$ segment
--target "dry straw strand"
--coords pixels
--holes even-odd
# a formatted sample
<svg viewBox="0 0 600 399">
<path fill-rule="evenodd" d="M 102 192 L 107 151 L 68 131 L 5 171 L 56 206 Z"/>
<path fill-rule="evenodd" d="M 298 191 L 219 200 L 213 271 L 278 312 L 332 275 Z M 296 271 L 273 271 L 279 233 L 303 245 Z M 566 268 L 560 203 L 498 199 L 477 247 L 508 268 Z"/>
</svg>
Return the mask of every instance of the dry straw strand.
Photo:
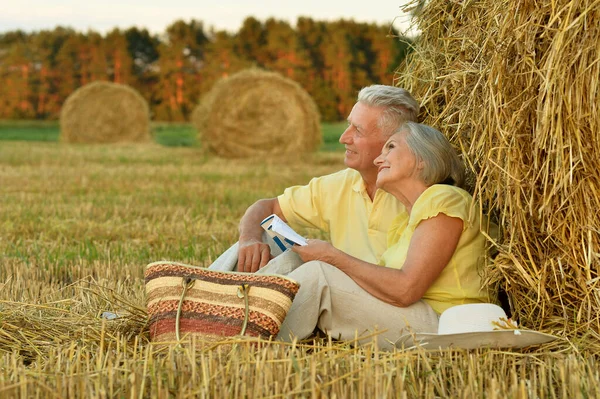
<svg viewBox="0 0 600 399">
<path fill-rule="evenodd" d="M 421 100 L 424 107 L 424 121 L 445 131 L 463 152 L 476 177 L 475 196 L 485 205 L 501 226 L 503 237 L 498 244 L 499 255 L 487 267 L 489 283 L 502 285 L 507 291 L 522 324 L 574 338 L 589 347 L 598 342 L 600 331 L 598 323 L 600 304 L 598 271 L 600 264 L 600 178 L 598 174 L 600 145 L 600 1 L 570 1 L 566 0 L 527 2 L 515 0 L 465 2 L 430 1 L 417 11 L 416 22 L 421 31 L 412 55 L 399 70 L 395 83 L 410 90 Z"/>
<path fill-rule="evenodd" d="M 274 72 L 269 72 L 257 69 L 248 69 L 219 80 L 203 98 L 193 113 L 192 119 L 199 132 L 200 139 L 209 151 L 226 158 L 235 158 L 256 157 L 279 154 L 288 155 L 315 151 L 321 143 L 320 116 L 314 100 L 310 96 L 299 84 Z"/>
<path fill-rule="evenodd" d="M 86 85 L 78 89 L 69 96 L 62 107 L 60 117 L 61 141 L 71 143 L 108 143 L 131 142 L 146 142 L 151 141 L 149 109 L 147 102 L 139 93 L 129 86 L 102 81 L 98 81 Z"/>
</svg>

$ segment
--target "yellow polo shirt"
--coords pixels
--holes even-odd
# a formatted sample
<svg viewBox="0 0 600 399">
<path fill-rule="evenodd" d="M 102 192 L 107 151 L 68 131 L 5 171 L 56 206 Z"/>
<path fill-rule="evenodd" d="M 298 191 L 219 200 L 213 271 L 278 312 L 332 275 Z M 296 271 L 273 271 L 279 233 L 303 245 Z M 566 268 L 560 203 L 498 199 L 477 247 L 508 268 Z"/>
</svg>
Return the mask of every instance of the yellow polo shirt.
<svg viewBox="0 0 600 399">
<path fill-rule="evenodd" d="M 315 228 L 328 233 L 333 246 L 364 261 L 377 264 L 381 256 L 387 247 L 387 232 L 394 217 L 400 212 L 405 213 L 405 208 L 395 197 L 381 190 L 377 190 L 373 202 L 368 195 L 363 180 L 357 171 L 349 168 L 329 175 L 314 178 L 306 185 L 287 188 L 278 198 L 281 209 L 290 226 L 294 228 L 302 227 Z"/>
<path fill-rule="evenodd" d="M 453 217 L 460 218 L 463 222 L 463 231 L 455 251 L 448 264 L 422 298 L 439 314 L 448 308 L 460 304 L 484 302 L 489 302 L 488 289 L 482 289 L 481 268 L 486 250 L 486 239 L 480 230 L 480 216 L 478 207 L 472 205 L 474 200 L 469 193 L 457 187 L 446 185 L 432 185 L 417 200 L 413 206 L 411 214 L 401 213 L 394 220 L 388 234 L 388 250 L 383 254 L 380 264 L 384 266 L 401 269 L 406 259 L 410 242 L 416 228 L 421 221 L 434 217 L 441 213 Z M 495 226 L 491 227 L 492 236 L 496 234 Z"/>
</svg>

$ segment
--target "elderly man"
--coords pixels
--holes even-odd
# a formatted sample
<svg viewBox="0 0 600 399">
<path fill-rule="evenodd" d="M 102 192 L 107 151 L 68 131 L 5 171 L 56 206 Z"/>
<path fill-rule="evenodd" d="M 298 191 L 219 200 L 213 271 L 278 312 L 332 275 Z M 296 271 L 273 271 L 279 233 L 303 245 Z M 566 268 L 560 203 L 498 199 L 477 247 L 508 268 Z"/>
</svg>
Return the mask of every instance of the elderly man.
<svg viewBox="0 0 600 399">
<path fill-rule="evenodd" d="M 288 251 L 272 260 L 272 255 L 277 254 L 275 248 L 267 243 L 260 222 L 269 215 L 275 214 L 295 228 L 302 226 L 316 228 L 329 234 L 333 246 L 351 255 L 367 262 L 376 263 L 386 248 L 386 236 L 390 223 L 398 213 L 404 209 L 402 204 L 391 195 L 375 187 L 377 171 L 374 161 L 388 138 L 405 121 L 416 121 L 420 104 L 406 90 L 391 86 L 373 85 L 360 90 L 358 100 L 348 117 L 348 126 L 338 141 L 346 146 L 344 163 L 348 168 L 332 174 L 312 179 L 308 185 L 287 188 L 279 197 L 259 200 L 248 208 L 241 220 L 239 242 L 217 259 L 210 268 L 214 270 L 232 270 L 237 266 L 237 271 L 256 272 L 266 266 L 269 272 L 287 274 L 301 262 L 294 252 Z"/>
</svg>

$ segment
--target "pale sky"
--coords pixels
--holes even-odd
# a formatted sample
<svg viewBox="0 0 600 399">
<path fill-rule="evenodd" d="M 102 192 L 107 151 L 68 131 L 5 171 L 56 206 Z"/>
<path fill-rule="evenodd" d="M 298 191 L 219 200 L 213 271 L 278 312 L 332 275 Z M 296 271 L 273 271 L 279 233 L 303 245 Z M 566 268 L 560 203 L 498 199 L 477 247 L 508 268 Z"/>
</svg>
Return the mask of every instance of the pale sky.
<svg viewBox="0 0 600 399">
<path fill-rule="evenodd" d="M 298 16 L 306 16 L 318 20 L 352 19 L 357 22 L 373 22 L 379 24 L 391 24 L 395 17 L 394 27 L 405 32 L 410 24 L 410 16 L 400 9 L 408 0 L 353 1 L 349 0 L 256 0 L 252 1 L 232 0 L 171 0 L 167 1 L 147 0 L 0 0 L 0 32 L 19 29 L 30 32 L 35 30 L 48 29 L 61 25 L 85 32 L 89 29 L 104 33 L 116 27 L 125 28 L 135 26 L 148 28 L 152 33 L 162 33 L 168 25 L 178 19 L 188 20 L 193 19 L 203 21 L 206 29 L 213 27 L 218 30 L 237 31 L 247 16 L 253 16 L 263 22 L 270 17 L 286 20 L 293 26 Z"/>
</svg>

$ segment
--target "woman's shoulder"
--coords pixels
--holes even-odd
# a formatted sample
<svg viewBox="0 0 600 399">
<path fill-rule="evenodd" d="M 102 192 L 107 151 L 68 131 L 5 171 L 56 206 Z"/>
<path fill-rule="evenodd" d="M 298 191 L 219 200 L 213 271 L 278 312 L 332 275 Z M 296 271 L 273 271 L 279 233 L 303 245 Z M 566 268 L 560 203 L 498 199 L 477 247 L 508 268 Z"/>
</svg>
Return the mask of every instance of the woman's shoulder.
<svg viewBox="0 0 600 399">
<path fill-rule="evenodd" d="M 449 199 L 453 198 L 462 199 L 465 201 L 472 201 L 472 196 L 468 192 L 461 188 L 455 186 L 444 184 L 436 184 L 427 188 L 419 198 L 419 200 L 423 199 L 424 200 L 435 198 L 443 199 L 447 198 Z"/>
<path fill-rule="evenodd" d="M 426 189 L 417 200 L 413 206 L 411 217 L 415 222 L 436 216 L 441 212 L 449 216 L 458 217 L 464 220 L 468 218 L 468 211 L 472 203 L 473 198 L 467 191 L 455 186 L 440 184 L 436 184 Z"/>
</svg>

